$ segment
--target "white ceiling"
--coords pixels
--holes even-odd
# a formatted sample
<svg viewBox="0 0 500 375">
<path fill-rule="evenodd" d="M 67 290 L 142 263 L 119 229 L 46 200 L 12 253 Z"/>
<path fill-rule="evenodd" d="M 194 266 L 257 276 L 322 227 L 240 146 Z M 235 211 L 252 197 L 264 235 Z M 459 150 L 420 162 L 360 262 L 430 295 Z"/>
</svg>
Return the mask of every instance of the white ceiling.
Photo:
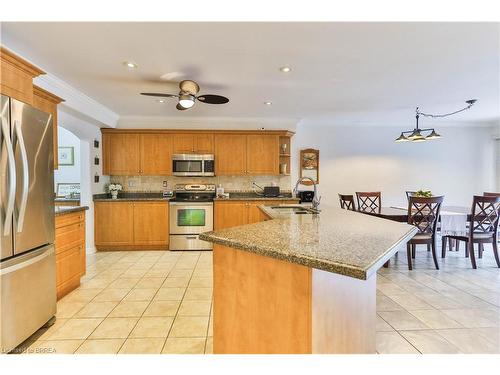
<svg viewBox="0 0 500 375">
<path fill-rule="evenodd" d="M 414 106 L 419 105 L 424 112 L 450 112 L 463 106 L 466 99 L 476 98 L 480 101 L 470 110 L 447 121 L 484 123 L 500 119 L 499 70 L 499 23 L 1 23 L 2 41 L 17 52 L 122 116 L 208 117 L 313 119 L 334 125 L 339 124 L 413 125 Z M 210 105 L 198 103 L 189 111 L 176 111 L 173 98 L 162 104 L 137 93 L 145 91 L 177 93 L 176 83 L 162 82 L 160 76 L 176 72 L 179 79 L 193 79 L 199 82 L 202 93 L 220 94 L 231 98 L 227 105 Z M 121 63 L 126 60 L 136 62 L 140 68 L 129 72 Z M 282 74 L 278 68 L 285 65 L 292 67 L 292 73 Z M 264 106 L 264 101 L 273 101 L 272 107 Z"/>
</svg>

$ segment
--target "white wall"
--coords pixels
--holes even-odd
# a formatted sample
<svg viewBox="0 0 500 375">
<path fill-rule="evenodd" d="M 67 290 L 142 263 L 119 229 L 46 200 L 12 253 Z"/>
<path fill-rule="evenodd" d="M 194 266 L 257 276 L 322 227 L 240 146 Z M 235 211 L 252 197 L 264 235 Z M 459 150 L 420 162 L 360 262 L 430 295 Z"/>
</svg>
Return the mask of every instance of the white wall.
<svg viewBox="0 0 500 375">
<path fill-rule="evenodd" d="M 356 191 L 381 191 L 383 206 L 406 204 L 405 190 L 430 189 L 434 194 L 445 194 L 445 205 L 470 206 L 473 194 L 478 194 L 495 188 L 494 140 L 488 127 L 443 127 L 436 130 L 443 136 L 440 140 L 418 143 L 395 143 L 394 139 L 398 136 L 401 130 L 394 127 L 375 127 L 347 126 L 338 127 L 302 122 L 297 127 L 297 133 L 293 139 L 292 182 L 298 178 L 298 151 L 303 148 L 316 148 L 320 150 L 320 183 L 319 188 L 323 206 L 338 206 L 338 193 L 352 194 Z"/>
<path fill-rule="evenodd" d="M 102 144 L 100 128 L 73 115 L 59 110 L 58 113 L 58 121 L 61 129 L 63 127 L 68 129 L 78 137 L 80 141 L 80 146 L 81 164 L 80 171 L 81 193 L 81 204 L 90 208 L 86 213 L 86 242 L 87 252 L 95 251 L 94 238 L 94 207 L 92 197 L 93 194 L 105 192 L 105 187 L 109 180 L 109 176 L 102 176 Z M 94 166 L 94 156 L 99 156 L 100 162 L 98 166 Z M 96 173 L 100 176 L 100 182 L 94 183 L 94 177 Z M 99 148 L 94 148 L 94 140 L 99 140 Z"/>
<path fill-rule="evenodd" d="M 58 182 L 59 183 L 81 183 L 81 167 L 80 144 L 80 139 L 72 133 L 64 128 L 59 127 L 58 132 L 58 147 L 74 147 L 74 165 L 71 166 L 67 165 L 59 165 L 58 169 L 54 173 L 54 188 L 56 192 Z"/>
</svg>

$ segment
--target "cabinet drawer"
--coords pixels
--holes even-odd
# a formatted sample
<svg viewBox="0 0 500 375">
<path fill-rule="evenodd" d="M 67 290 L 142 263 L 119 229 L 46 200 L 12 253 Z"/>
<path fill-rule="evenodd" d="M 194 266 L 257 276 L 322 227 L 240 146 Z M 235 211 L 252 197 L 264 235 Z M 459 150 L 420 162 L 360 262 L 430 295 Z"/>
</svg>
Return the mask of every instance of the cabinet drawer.
<svg viewBox="0 0 500 375">
<path fill-rule="evenodd" d="M 81 222 L 83 222 L 85 217 L 85 214 L 82 210 L 82 212 L 77 212 L 68 214 L 60 215 L 55 217 L 55 227 L 58 228 L 69 225 Z"/>
<path fill-rule="evenodd" d="M 56 229 L 56 237 L 55 241 L 56 245 L 56 254 L 64 252 L 74 247 L 84 243 L 85 237 L 85 227 L 84 222 L 78 222 L 73 224 L 68 225 Z"/>
</svg>

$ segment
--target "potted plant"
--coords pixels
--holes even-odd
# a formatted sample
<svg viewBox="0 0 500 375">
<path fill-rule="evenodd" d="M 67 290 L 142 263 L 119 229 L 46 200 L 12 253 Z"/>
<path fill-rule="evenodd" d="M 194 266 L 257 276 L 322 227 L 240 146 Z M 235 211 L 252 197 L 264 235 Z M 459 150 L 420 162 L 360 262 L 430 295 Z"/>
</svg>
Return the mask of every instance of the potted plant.
<svg viewBox="0 0 500 375">
<path fill-rule="evenodd" d="M 118 193 L 120 191 L 123 189 L 121 185 L 122 184 L 114 183 L 110 183 L 107 187 L 112 199 L 117 199 Z"/>
</svg>

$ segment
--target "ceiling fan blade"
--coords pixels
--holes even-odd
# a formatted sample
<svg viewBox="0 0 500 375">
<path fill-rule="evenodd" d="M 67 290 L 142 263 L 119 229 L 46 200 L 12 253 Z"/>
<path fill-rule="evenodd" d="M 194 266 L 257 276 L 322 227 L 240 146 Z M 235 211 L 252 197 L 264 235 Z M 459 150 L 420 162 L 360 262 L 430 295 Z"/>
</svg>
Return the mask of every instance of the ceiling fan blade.
<svg viewBox="0 0 500 375">
<path fill-rule="evenodd" d="M 179 104 L 177 104 L 176 107 L 178 110 L 186 110 L 190 108 L 185 108 Z"/>
<path fill-rule="evenodd" d="M 158 93 L 140 93 L 140 94 L 145 96 L 162 97 L 177 97 L 179 96 L 174 94 Z"/>
<path fill-rule="evenodd" d="M 199 92 L 200 88 L 198 84 L 194 81 L 190 80 L 184 80 L 179 83 L 179 87 L 181 91 L 188 92 L 193 95 L 195 95 Z"/>
<path fill-rule="evenodd" d="M 224 104 L 229 102 L 229 99 L 223 96 L 207 94 L 208 95 L 202 95 L 197 97 L 198 100 L 205 103 L 212 104 Z"/>
</svg>

